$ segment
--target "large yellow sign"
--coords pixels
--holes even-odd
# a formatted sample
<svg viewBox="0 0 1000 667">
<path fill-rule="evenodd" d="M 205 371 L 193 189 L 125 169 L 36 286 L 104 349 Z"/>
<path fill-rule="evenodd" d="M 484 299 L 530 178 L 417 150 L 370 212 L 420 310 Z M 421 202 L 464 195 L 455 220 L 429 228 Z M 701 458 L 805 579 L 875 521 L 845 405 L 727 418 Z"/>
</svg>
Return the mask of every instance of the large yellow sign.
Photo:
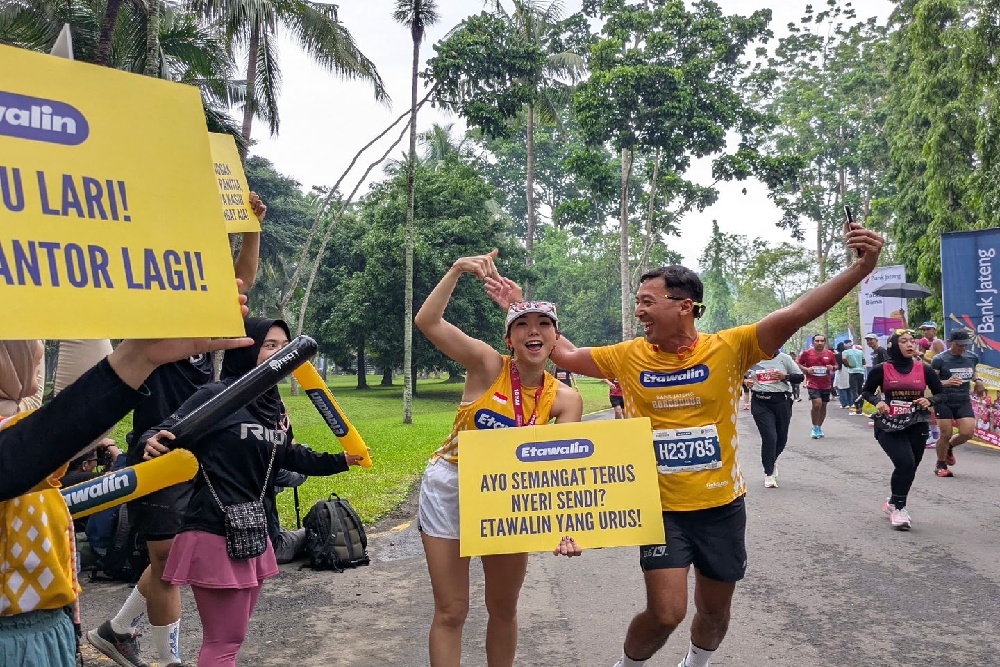
<svg viewBox="0 0 1000 667">
<path fill-rule="evenodd" d="M 6 315 L 0 319 L 0 338 L 95 338 L 209 336 L 235 336 L 243 333 L 226 233 L 221 217 L 216 183 L 207 167 L 212 162 L 198 89 L 0 45 L 0 302 Z"/>
<path fill-rule="evenodd" d="M 213 165 L 213 174 L 216 180 L 221 201 L 224 222 L 229 233 L 250 232 L 260 232 L 261 228 L 259 221 L 254 213 L 249 201 L 250 191 L 234 138 L 229 134 L 209 133 Z"/>
<path fill-rule="evenodd" d="M 650 420 L 641 418 L 490 430 L 472 430 L 459 433 L 459 475 L 461 556 L 468 556 L 553 550 L 565 534 L 573 537 L 582 548 L 622 546 L 665 543 Z"/>
</svg>

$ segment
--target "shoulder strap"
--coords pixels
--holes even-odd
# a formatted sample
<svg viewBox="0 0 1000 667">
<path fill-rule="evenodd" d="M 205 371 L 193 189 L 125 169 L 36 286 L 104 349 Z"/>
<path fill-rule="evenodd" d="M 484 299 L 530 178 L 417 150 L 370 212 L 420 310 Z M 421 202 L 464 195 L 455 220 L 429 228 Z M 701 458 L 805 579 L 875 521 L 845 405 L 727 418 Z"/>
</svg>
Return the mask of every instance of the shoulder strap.
<svg viewBox="0 0 1000 667">
<path fill-rule="evenodd" d="M 262 490 L 260 495 L 259 502 L 263 503 L 270 477 L 272 472 L 276 454 L 276 445 L 271 445 L 271 454 Z M 203 466 L 202 465 L 201 471 L 204 478 L 213 497 L 220 508 L 224 512 L 226 508 L 222 503 L 213 486 Z"/>
</svg>

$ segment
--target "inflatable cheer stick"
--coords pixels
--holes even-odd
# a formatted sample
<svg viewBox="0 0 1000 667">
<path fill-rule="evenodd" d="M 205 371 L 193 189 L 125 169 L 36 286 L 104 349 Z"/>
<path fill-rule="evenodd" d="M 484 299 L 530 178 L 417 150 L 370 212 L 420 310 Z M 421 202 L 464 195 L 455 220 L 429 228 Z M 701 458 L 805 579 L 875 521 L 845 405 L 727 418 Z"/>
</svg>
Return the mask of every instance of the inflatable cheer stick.
<svg viewBox="0 0 1000 667">
<path fill-rule="evenodd" d="M 293 375 L 306 392 L 308 396 L 326 423 L 339 440 L 343 448 L 347 453 L 363 457 L 359 465 L 366 468 L 373 466 L 369 451 L 358 431 L 351 423 L 315 368 L 311 363 L 304 363 L 294 371 Z"/>
<path fill-rule="evenodd" d="M 90 480 L 60 490 L 73 518 L 79 519 L 138 498 L 162 489 L 192 479 L 197 472 L 198 466 L 196 458 L 190 451 L 179 449 L 164 455 L 136 465 L 115 470 Z"/>
<path fill-rule="evenodd" d="M 245 406 L 289 375 L 298 367 L 307 362 L 317 352 L 317 344 L 310 336 L 300 335 L 264 362 L 253 369 L 177 422 L 169 430 L 175 437 L 175 441 L 169 443 L 172 449 L 180 442 L 197 439 L 202 436 L 223 419 Z"/>
</svg>

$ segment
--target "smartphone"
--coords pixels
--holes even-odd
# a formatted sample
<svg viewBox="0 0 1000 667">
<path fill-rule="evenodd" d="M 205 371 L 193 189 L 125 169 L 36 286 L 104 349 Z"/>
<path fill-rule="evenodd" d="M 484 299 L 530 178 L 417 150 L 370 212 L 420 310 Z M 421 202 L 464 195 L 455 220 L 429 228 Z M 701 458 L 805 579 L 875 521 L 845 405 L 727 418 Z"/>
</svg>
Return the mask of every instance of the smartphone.
<svg viewBox="0 0 1000 667">
<path fill-rule="evenodd" d="M 851 207 L 848 205 L 844 205 L 844 210 L 847 220 L 844 226 L 845 230 L 845 234 L 851 230 L 851 225 L 855 223 L 855 221 Z M 855 256 L 860 258 L 861 254 L 857 251 L 855 251 Z"/>
</svg>

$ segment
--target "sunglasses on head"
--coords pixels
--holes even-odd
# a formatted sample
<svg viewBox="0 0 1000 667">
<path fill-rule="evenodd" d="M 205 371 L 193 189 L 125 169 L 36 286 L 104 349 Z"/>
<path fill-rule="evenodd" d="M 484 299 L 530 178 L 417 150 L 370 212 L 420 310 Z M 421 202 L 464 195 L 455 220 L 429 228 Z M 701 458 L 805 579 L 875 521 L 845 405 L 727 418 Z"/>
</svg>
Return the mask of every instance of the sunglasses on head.
<svg viewBox="0 0 1000 667">
<path fill-rule="evenodd" d="M 556 309 L 555 305 L 553 303 L 545 301 L 521 301 L 513 303 L 509 307 L 509 311 L 516 313 L 530 310 L 545 311 L 554 313 Z"/>
<path fill-rule="evenodd" d="M 895 329 L 895 335 L 900 336 L 904 335 L 905 334 L 915 335 L 915 333 L 917 333 L 910 329 Z"/>
</svg>

